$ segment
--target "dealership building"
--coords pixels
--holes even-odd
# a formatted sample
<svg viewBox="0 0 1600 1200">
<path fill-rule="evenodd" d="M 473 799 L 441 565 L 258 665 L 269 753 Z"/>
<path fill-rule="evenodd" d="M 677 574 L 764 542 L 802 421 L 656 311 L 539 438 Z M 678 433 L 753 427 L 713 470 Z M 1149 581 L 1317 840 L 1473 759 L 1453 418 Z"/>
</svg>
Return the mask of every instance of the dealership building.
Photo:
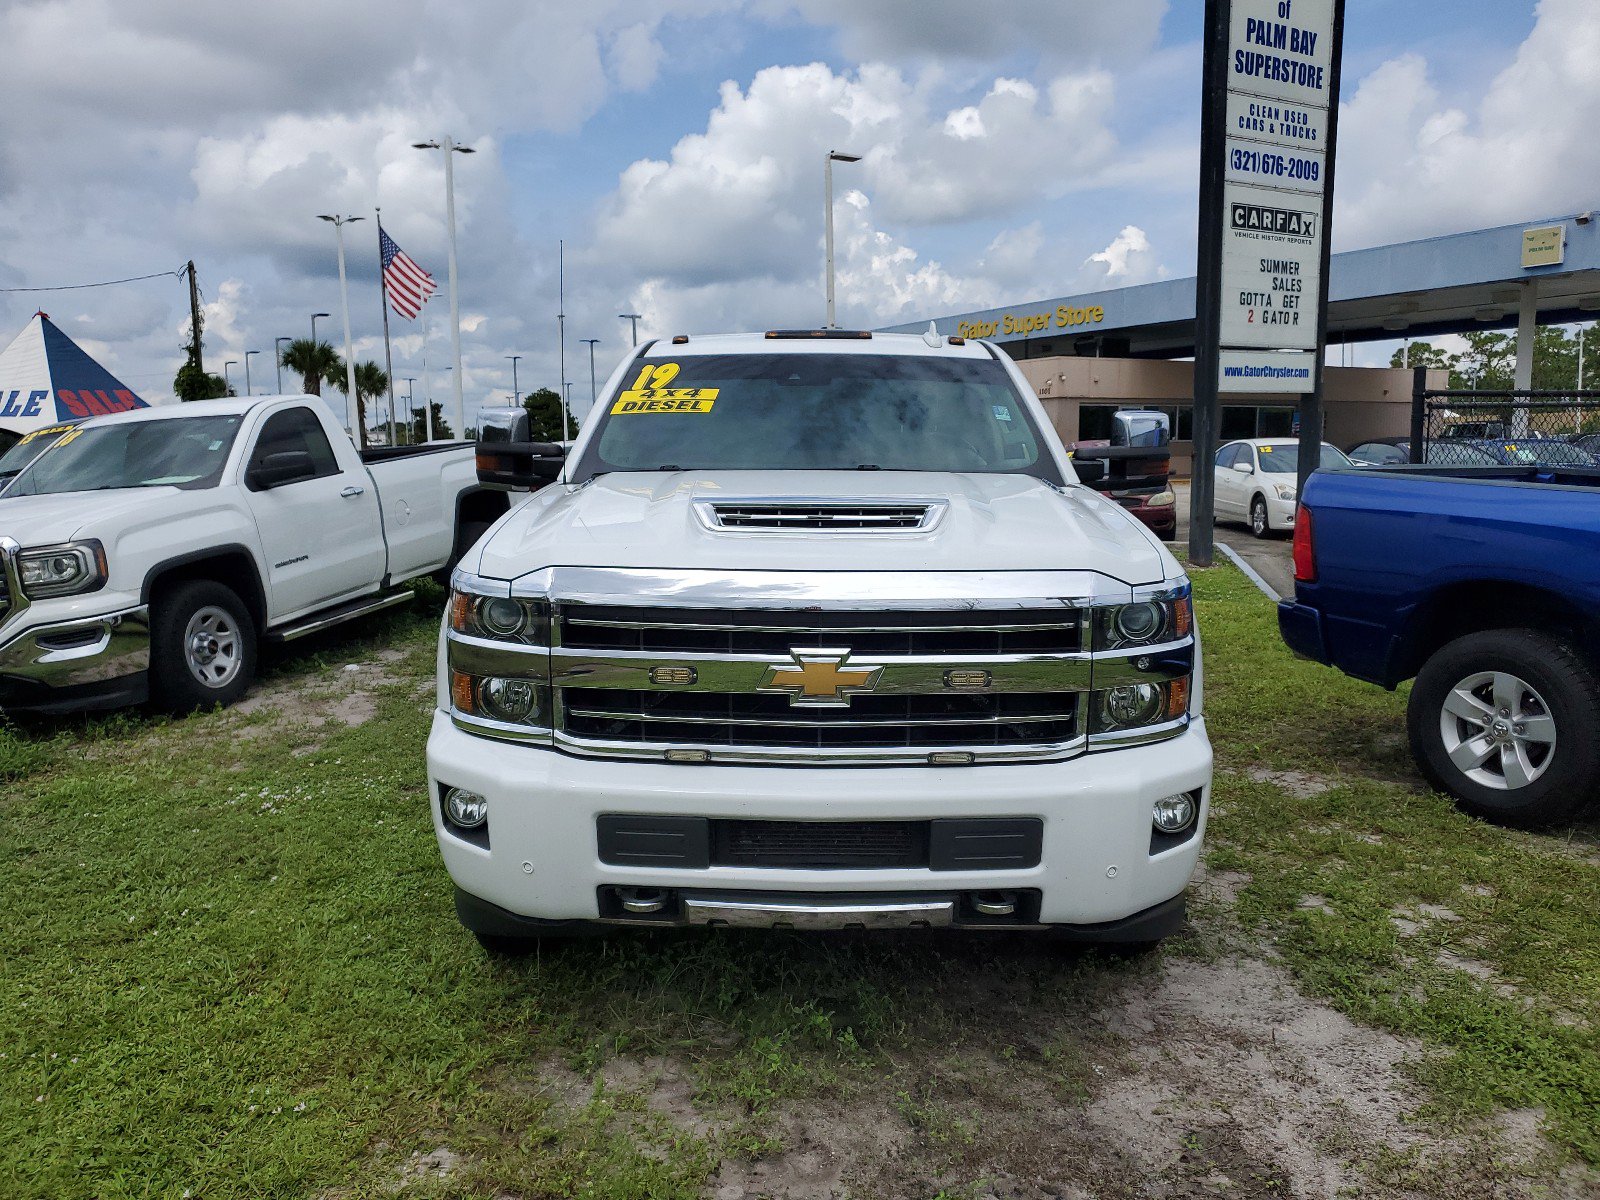
<svg viewBox="0 0 1600 1200">
<path fill-rule="evenodd" d="M 1347 344 L 1483 330 L 1516 329 L 1530 341 L 1537 324 L 1560 324 L 1600 317 L 1600 222 L 1587 213 L 1334 254 L 1330 263 L 1328 333 L 1330 360 Z M 1193 369 L 1196 279 L 1190 277 L 934 318 L 940 334 L 990 339 L 1013 357 L 1041 398 L 1060 436 L 1067 442 L 1109 437 L 1112 412 L 1125 407 L 1163 408 L 1172 417 L 1174 470 L 1186 475 L 1191 460 Z M 1324 373 L 1326 439 L 1337 445 L 1409 433 L 1413 371 L 1330 366 Z M 1293 435 L 1297 396 L 1292 394 L 1221 393 L 1220 440 Z M 894 332 L 919 332 L 927 329 L 927 319 L 893 327 Z M 1444 372 L 1429 372 L 1428 387 L 1446 387 Z M 1521 373 L 1531 370 L 1531 352 L 1519 367 L 1519 386 L 1529 386 Z"/>
</svg>

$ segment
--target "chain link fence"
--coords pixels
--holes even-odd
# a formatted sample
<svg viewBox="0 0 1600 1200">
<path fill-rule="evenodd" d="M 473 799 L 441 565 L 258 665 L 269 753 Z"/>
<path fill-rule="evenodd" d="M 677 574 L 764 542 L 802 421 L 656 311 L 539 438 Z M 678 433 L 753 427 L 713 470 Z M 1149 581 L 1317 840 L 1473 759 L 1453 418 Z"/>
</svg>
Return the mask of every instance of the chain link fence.
<svg viewBox="0 0 1600 1200">
<path fill-rule="evenodd" d="M 1419 387 L 1414 390 L 1410 458 L 1411 462 L 1450 466 L 1498 466 L 1600 467 L 1600 391 L 1491 391 L 1431 390 Z"/>
</svg>

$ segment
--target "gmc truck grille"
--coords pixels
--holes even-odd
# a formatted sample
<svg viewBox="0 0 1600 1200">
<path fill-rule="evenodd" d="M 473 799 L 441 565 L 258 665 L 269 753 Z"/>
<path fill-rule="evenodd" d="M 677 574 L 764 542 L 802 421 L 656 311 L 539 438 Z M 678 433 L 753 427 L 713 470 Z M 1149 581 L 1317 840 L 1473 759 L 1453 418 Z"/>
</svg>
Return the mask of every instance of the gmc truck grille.
<svg viewBox="0 0 1600 1200">
<path fill-rule="evenodd" d="M 826 749 L 874 748 L 1005 747 L 1068 742 L 1077 735 L 1077 697 L 1070 693 L 856 695 L 847 707 L 795 707 L 785 695 L 567 687 L 562 690 L 564 729 L 574 736 L 610 741 L 743 747 L 762 746 Z"/>
<path fill-rule="evenodd" d="M 619 650 L 652 653 L 783 654 L 793 649 L 847 647 L 854 654 L 932 655 L 949 657 L 1076 652 L 1081 648 L 1080 612 L 1070 608 L 860 612 L 741 609 L 721 610 L 583 605 L 558 610 L 559 644 L 563 649 Z"/>
</svg>

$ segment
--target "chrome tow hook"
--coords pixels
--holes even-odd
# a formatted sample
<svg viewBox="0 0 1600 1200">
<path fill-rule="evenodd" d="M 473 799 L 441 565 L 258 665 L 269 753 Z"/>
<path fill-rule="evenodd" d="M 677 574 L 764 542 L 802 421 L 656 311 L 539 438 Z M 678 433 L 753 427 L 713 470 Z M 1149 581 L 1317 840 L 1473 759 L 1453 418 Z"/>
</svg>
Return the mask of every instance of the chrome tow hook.
<svg viewBox="0 0 1600 1200">
<path fill-rule="evenodd" d="M 667 893 L 661 889 L 645 888 L 625 888 L 619 890 L 619 899 L 624 910 L 632 914 L 643 915 L 658 913 L 665 908 L 668 897 Z"/>
<path fill-rule="evenodd" d="M 1014 897 L 1010 893 L 987 892 L 972 894 L 971 901 L 974 911 L 982 916 L 1001 917 L 1014 915 L 1017 907 Z"/>
</svg>

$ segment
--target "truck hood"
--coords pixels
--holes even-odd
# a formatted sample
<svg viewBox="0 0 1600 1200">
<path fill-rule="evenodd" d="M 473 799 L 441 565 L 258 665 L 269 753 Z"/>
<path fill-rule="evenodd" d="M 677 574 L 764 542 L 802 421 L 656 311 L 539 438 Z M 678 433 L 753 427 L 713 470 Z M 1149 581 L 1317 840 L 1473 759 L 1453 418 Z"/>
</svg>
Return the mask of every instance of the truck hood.
<svg viewBox="0 0 1600 1200">
<path fill-rule="evenodd" d="M 170 506 L 174 498 L 183 496 L 182 490 L 174 487 L 151 487 L 7 497 L 0 499 L 0 536 L 11 537 L 24 547 L 46 545 L 68 541 L 79 535 L 96 536 L 94 526 L 107 524 L 118 525 L 130 515 L 146 510 L 158 511 Z"/>
<path fill-rule="evenodd" d="M 575 566 L 648 569 L 945 571 L 1092 570 L 1130 584 L 1153 584 L 1180 574 L 1175 563 L 1152 535 L 1120 506 L 1081 486 L 1060 490 L 1028 475 L 897 472 L 705 472 L 609 473 L 576 488 L 551 487 L 515 510 L 479 548 L 477 574 L 509 580 L 546 567 Z M 886 531 L 782 531 L 714 528 L 697 510 L 698 503 L 765 500 L 858 502 L 941 501 L 946 507 L 930 529 Z"/>
</svg>

